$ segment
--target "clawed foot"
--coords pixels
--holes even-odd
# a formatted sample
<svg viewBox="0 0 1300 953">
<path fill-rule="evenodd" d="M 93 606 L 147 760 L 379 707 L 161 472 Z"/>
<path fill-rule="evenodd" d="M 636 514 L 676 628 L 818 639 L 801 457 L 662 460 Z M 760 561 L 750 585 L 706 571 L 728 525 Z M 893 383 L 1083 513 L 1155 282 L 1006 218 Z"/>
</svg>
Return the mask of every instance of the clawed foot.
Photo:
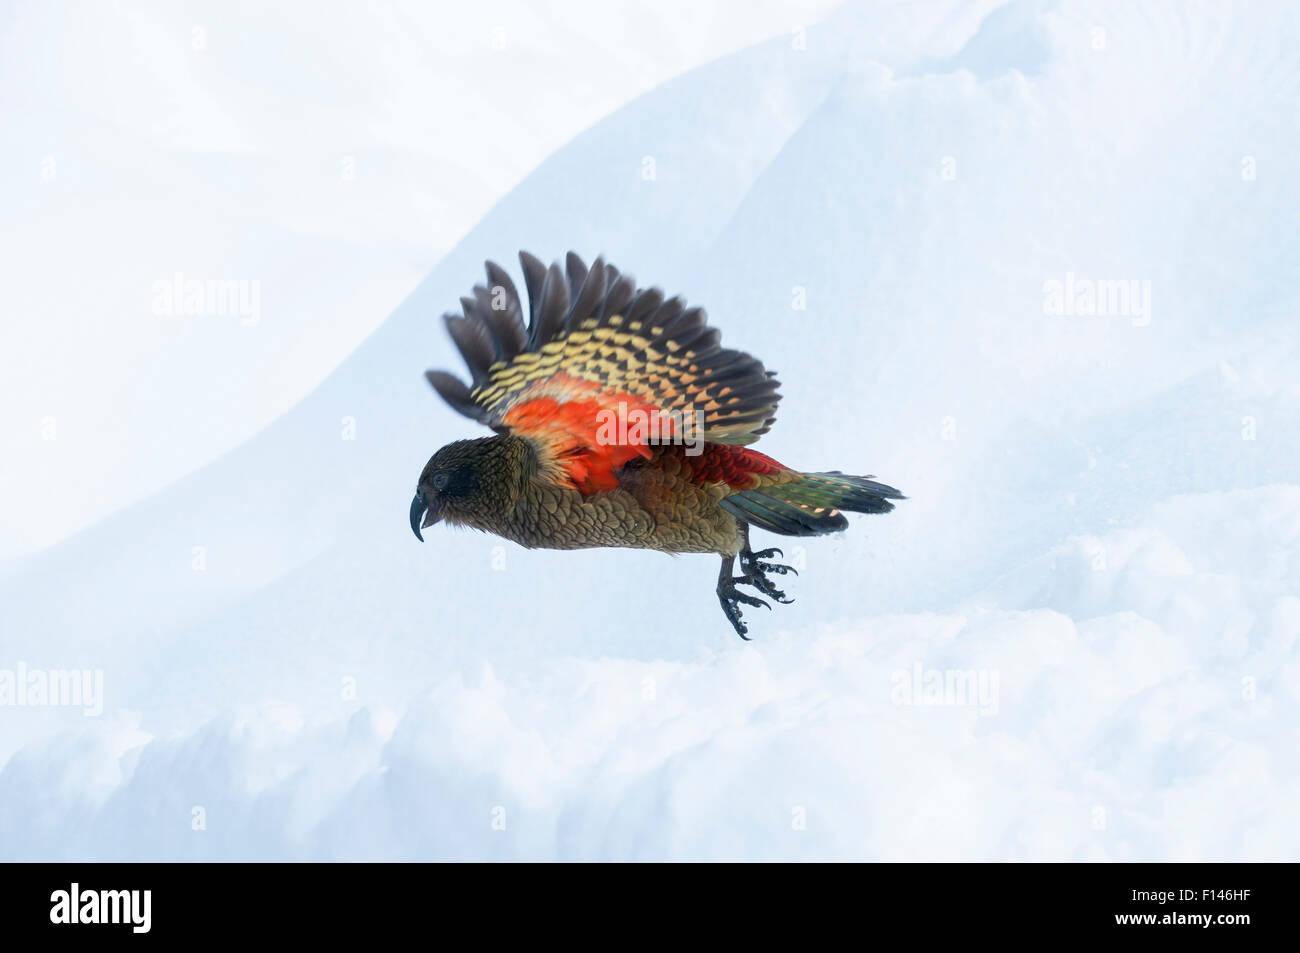
<svg viewBox="0 0 1300 953">
<path fill-rule="evenodd" d="M 739 555 L 741 575 L 732 577 L 731 573 L 736 556 L 724 559 L 718 583 L 717 593 L 725 615 L 742 639 L 749 640 L 747 624 L 742 620 L 740 604 L 771 609 L 770 604 L 762 599 L 740 592 L 737 588 L 738 584 L 750 586 L 779 603 L 786 604 L 793 602 L 766 577 L 768 573 L 782 574 L 798 572 L 791 567 L 764 561 L 783 554 L 775 548 L 756 552 L 743 549 Z"/>
<path fill-rule="evenodd" d="M 739 605 L 743 604 L 758 607 L 772 608 L 764 600 L 741 592 L 736 588 L 736 584 L 749 584 L 748 577 L 743 576 L 720 580 L 717 592 L 724 613 L 742 639 L 749 641 L 747 624 L 743 621 Z"/>
<path fill-rule="evenodd" d="M 767 578 L 767 573 L 784 574 L 791 573 L 798 575 L 797 571 L 787 565 L 763 561 L 783 554 L 780 549 L 770 548 L 758 552 L 742 551 L 739 556 L 744 577 L 753 587 L 782 604 L 788 604 L 793 602 Z"/>
</svg>

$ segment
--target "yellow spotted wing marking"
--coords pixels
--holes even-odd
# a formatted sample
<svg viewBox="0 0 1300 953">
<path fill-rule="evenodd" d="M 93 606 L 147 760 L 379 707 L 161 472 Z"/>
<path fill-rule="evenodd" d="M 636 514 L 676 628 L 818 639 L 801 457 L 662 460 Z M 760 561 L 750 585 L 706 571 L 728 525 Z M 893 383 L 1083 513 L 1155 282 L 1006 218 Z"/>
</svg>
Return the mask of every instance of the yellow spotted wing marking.
<svg viewBox="0 0 1300 953">
<path fill-rule="evenodd" d="M 618 315 L 607 318 L 603 325 L 592 319 L 583 320 L 575 331 L 542 345 L 539 352 L 523 351 L 509 363 L 497 362 L 489 368 L 489 382 L 473 390 L 473 399 L 500 419 L 511 404 L 527 390 L 530 398 L 538 393 L 533 385 L 562 373 L 572 378 L 605 386 L 646 400 L 666 411 L 704 410 L 705 438 L 713 439 L 749 433 L 753 424 L 729 427 L 727 421 L 738 417 L 737 409 L 727 409 L 740 401 L 727 387 L 711 389 L 707 377 L 713 373 L 712 367 L 702 370 L 692 362 L 696 352 L 683 349 L 675 340 L 662 341 L 662 350 L 651 345 L 651 339 L 638 332 L 642 329 L 641 321 L 628 322 L 628 330 L 622 330 L 624 319 Z M 650 327 L 651 335 L 662 334 L 662 328 Z"/>
</svg>

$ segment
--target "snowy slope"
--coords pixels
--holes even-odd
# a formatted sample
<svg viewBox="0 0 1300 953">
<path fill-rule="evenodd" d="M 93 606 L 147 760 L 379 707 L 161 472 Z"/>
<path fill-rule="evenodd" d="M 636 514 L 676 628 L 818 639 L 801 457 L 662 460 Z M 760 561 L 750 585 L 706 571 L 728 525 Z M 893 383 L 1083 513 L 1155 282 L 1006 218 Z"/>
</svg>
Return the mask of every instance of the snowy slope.
<svg viewBox="0 0 1300 953">
<path fill-rule="evenodd" d="M 107 712 L 6 708 L 0 724 L 0 855 L 236 857 L 785 857 L 1117 859 L 1295 858 L 1300 529 L 1300 394 L 1291 371 L 1300 352 L 1294 290 L 1297 129 L 1296 14 L 1281 6 L 1014 4 L 846 7 L 796 49 L 784 38 L 701 69 L 639 100 L 563 148 L 490 213 L 387 322 L 306 400 L 242 447 L 187 480 L 0 576 L 5 655 L 31 665 L 103 669 Z M 792 605 L 755 620 L 755 643 L 739 645 L 716 608 L 713 560 L 627 552 L 530 553 L 488 537 L 440 530 L 419 547 L 404 522 L 411 486 L 429 452 L 471 428 L 428 393 L 421 370 L 457 364 L 434 318 L 479 278 L 483 257 L 505 261 L 519 246 L 552 257 L 572 246 L 707 306 L 726 339 L 779 369 L 787 397 L 764 450 L 796 466 L 877 473 L 912 497 L 889 518 L 859 518 L 845 536 L 786 547 L 803 568 Z M 1067 276 L 1150 282 L 1150 313 L 1099 317 L 1046 314 L 1044 284 Z M 983 688 L 927 693 L 931 674 Z M 193 807 L 205 808 L 208 829 L 191 830 Z"/>
<path fill-rule="evenodd" d="M 9 281 L 0 331 L 0 456 L 24 461 L 22 468 L 0 467 L 0 499 L 22 499 L 23 506 L 0 506 L 0 559 L 44 548 L 222 456 L 299 402 L 369 334 L 491 207 L 572 136 L 673 75 L 824 17 L 840 0 L 660 0 L 649 6 L 578 0 L 542 5 L 521 0 L 468 4 L 376 0 L 363 10 L 286 0 L 271 8 L 209 0 L 0 4 L 0 126 L 14 147 L 0 152 L 0 255 Z M 215 304 L 197 315 L 155 310 L 154 286 L 179 274 L 189 281 L 240 280 L 251 293 L 237 312 Z M 78 483 L 76 468 L 87 457 L 97 461 L 94 484 Z"/>
</svg>

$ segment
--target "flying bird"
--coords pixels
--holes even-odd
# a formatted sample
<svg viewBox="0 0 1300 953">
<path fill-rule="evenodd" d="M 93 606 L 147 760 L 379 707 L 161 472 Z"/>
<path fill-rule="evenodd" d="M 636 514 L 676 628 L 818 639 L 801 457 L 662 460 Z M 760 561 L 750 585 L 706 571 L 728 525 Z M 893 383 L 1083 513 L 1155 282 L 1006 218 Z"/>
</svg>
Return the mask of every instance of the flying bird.
<svg viewBox="0 0 1300 953">
<path fill-rule="evenodd" d="M 469 369 L 472 382 L 432 369 L 425 378 L 452 408 L 496 431 L 495 436 L 451 442 L 433 454 L 421 472 L 408 517 L 415 536 L 440 521 L 490 532 L 526 547 L 563 550 L 599 547 L 641 548 L 676 554 L 715 553 L 723 560 L 715 589 L 725 615 L 741 638 L 749 638 L 740 606 L 772 608 L 769 603 L 738 588 L 744 586 L 780 603 L 792 602 L 770 577 L 795 571 L 773 561 L 780 549 L 751 550 L 750 527 L 786 536 L 818 536 L 847 528 L 845 513 L 888 513 L 902 494 L 891 486 L 836 471 L 802 473 L 748 447 L 774 423 L 779 383 L 758 359 L 724 347 L 702 310 L 653 288 L 640 290 L 632 279 L 598 257 L 590 269 L 571 251 L 563 268 L 520 252 L 530 311 L 526 326 L 519 294 L 504 268 L 487 261 L 487 281 L 461 300 L 462 313 L 444 315 L 446 327 Z"/>
</svg>

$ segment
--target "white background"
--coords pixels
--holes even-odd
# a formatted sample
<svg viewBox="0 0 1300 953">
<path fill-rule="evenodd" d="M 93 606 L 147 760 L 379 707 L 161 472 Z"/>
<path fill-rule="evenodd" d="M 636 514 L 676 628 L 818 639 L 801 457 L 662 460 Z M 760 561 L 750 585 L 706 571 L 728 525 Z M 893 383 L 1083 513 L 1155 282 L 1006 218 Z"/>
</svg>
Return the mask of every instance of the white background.
<svg viewBox="0 0 1300 953">
<path fill-rule="evenodd" d="M 3 15 L 5 314 L 0 364 L 4 400 L 0 665 L 102 672 L 103 714 L 68 707 L 0 706 L 0 855 L 7 857 L 754 858 L 1108 860 L 1295 859 L 1300 608 L 1300 327 L 1296 320 L 1298 22 L 1289 3 L 1022 3 L 604 7 L 596 5 L 388 6 L 343 16 L 308 7 L 10 5 Z M 572 248 L 704 305 L 726 341 L 779 370 L 786 399 L 760 449 L 795 467 L 876 474 L 910 496 L 888 517 L 856 517 L 844 536 L 775 543 L 801 566 L 792 606 L 750 612 L 755 642 L 740 644 L 717 609 L 714 558 L 617 551 L 531 552 L 483 535 L 439 529 L 418 545 L 405 522 L 412 486 L 431 452 L 476 430 L 428 392 L 426 367 L 460 368 L 438 322 L 495 259 L 513 270 L 520 247 L 552 260 Z M 152 285 L 175 274 L 260 282 L 261 321 L 154 315 Z M 1150 284 L 1150 309 L 1103 315 L 1053 313 L 1045 290 L 1068 277 Z M 924 690 L 926 673 L 997 680 L 987 704 Z"/>
</svg>

